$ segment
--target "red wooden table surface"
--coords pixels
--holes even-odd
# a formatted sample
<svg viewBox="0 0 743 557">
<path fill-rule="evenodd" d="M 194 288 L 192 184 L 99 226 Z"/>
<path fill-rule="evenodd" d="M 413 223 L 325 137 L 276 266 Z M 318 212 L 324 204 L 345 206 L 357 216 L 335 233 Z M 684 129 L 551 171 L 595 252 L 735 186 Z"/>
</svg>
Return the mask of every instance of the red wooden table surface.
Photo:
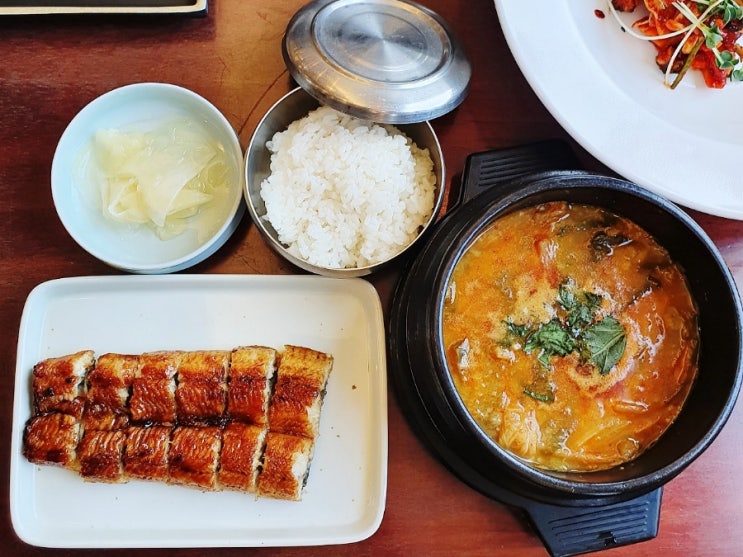
<svg viewBox="0 0 743 557">
<path fill-rule="evenodd" d="M 26 296 L 37 284 L 53 278 L 118 273 L 87 254 L 68 236 L 54 212 L 48 177 L 56 144 L 67 123 L 88 101 L 113 88 L 133 82 L 158 81 L 183 85 L 212 101 L 235 127 L 245 148 L 257 121 L 268 107 L 293 85 L 281 58 L 281 38 L 288 20 L 303 4 L 302 0 L 213 0 L 207 18 L 108 16 L 25 17 L 0 19 L 0 296 L 0 494 L 0 555 L 71 555 L 99 553 L 79 550 L 46 550 L 25 545 L 15 535 L 10 521 L 9 471 L 16 350 L 20 318 Z M 317 548 L 228 548 L 208 550 L 209 555 L 303 556 L 308 555 L 478 555 L 541 556 L 547 552 L 522 519 L 510 509 L 475 492 L 451 475 L 424 449 L 404 419 L 393 392 L 389 396 L 389 459 L 387 504 L 381 527 L 371 538 L 355 544 Z M 569 138 L 529 88 L 508 50 L 491 0 L 422 0 L 423 4 L 442 15 L 460 37 L 474 67 L 470 93 L 459 109 L 433 122 L 444 150 L 450 188 L 454 191 L 468 153 L 556 137 L 570 142 L 586 168 L 609 172 Z M 708 451 L 665 487 L 659 537 L 641 544 L 609 550 L 605 555 L 688 555 L 743 556 L 743 495 L 739 475 L 743 461 L 743 411 L 739 403 L 724 430 Z M 246 216 L 237 232 L 214 257 L 187 272 L 199 273 L 286 274 L 301 272 L 271 252 Z M 693 212 L 690 212 L 716 243 L 739 284 L 743 286 L 743 223 Z M 367 279 L 377 288 L 386 309 L 398 271 L 389 268 Z M 203 555 L 203 549 L 106 550 L 124 555 Z"/>
</svg>

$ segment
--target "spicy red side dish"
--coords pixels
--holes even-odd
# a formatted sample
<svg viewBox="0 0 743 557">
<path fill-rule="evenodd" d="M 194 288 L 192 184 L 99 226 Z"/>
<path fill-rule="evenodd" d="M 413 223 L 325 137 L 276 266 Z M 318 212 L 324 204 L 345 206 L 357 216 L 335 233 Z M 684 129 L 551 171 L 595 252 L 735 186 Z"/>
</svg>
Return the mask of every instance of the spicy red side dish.
<svg viewBox="0 0 743 557">
<path fill-rule="evenodd" d="M 649 14 L 635 22 L 633 27 L 649 38 L 657 50 L 656 63 L 666 75 L 675 74 L 676 78 L 669 85 L 674 88 L 690 68 L 702 73 L 706 86 L 712 88 L 723 88 L 729 79 L 739 80 L 743 78 L 740 66 L 743 55 L 743 48 L 737 43 L 743 28 L 743 3 L 739 0 L 713 0 L 701 2 L 686 0 L 612 0 L 612 5 L 617 11 L 632 12 L 639 6 L 644 6 Z"/>
</svg>

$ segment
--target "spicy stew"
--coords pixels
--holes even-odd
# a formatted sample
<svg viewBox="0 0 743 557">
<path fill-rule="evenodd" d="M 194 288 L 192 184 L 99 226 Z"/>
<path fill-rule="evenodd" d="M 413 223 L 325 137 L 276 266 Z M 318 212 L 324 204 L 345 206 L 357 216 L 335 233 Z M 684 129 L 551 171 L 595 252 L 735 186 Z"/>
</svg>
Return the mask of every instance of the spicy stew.
<svg viewBox="0 0 743 557">
<path fill-rule="evenodd" d="M 696 307 L 682 270 L 650 235 L 634 223 L 598 207 L 551 202 L 510 213 L 493 222 L 457 262 L 448 283 L 441 326 L 448 367 L 465 406 L 482 429 L 502 447 L 539 468 L 572 472 L 583 472 L 606 469 L 634 459 L 656 441 L 677 416 L 687 396 L 696 373 L 699 338 Z"/>
</svg>

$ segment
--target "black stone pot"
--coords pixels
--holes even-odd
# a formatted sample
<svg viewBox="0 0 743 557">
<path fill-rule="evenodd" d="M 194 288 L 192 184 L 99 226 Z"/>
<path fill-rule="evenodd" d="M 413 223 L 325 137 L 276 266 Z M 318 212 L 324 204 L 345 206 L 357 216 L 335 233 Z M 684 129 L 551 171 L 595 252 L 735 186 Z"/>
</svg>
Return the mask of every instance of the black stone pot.
<svg viewBox="0 0 743 557">
<path fill-rule="evenodd" d="M 387 333 L 391 382 L 407 419 L 421 440 L 456 476 L 483 494 L 524 511 L 552 555 L 573 555 L 646 540 L 657 535 L 662 487 L 690 464 L 711 444 L 730 416 L 743 380 L 743 308 L 732 276 L 712 241 L 686 213 L 665 199 L 624 180 L 580 171 L 532 171 L 561 165 L 561 145 L 538 145 L 471 155 L 463 177 L 463 201 L 439 223 L 399 281 L 391 304 Z M 441 334 L 441 318 L 446 286 L 453 268 L 472 242 L 498 217 L 527 206 L 557 200 L 600 206 L 630 219 L 648 231 L 684 269 L 698 307 L 701 339 L 698 377 L 679 416 L 656 444 L 630 463 L 605 471 L 589 473 L 563 473 L 538 470 L 501 448 L 484 433 L 464 407 L 447 368 Z"/>
</svg>

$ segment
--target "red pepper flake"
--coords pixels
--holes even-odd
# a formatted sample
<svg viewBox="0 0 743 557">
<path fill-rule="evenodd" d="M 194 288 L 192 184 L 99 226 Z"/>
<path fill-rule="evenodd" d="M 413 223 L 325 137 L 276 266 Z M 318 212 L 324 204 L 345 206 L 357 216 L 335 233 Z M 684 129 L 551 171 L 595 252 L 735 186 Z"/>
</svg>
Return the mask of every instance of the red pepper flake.
<svg viewBox="0 0 743 557">
<path fill-rule="evenodd" d="M 595 9 L 594 12 L 595 16 L 600 19 L 604 19 L 605 18 L 605 14 L 602 10 L 598 9 Z"/>
</svg>

